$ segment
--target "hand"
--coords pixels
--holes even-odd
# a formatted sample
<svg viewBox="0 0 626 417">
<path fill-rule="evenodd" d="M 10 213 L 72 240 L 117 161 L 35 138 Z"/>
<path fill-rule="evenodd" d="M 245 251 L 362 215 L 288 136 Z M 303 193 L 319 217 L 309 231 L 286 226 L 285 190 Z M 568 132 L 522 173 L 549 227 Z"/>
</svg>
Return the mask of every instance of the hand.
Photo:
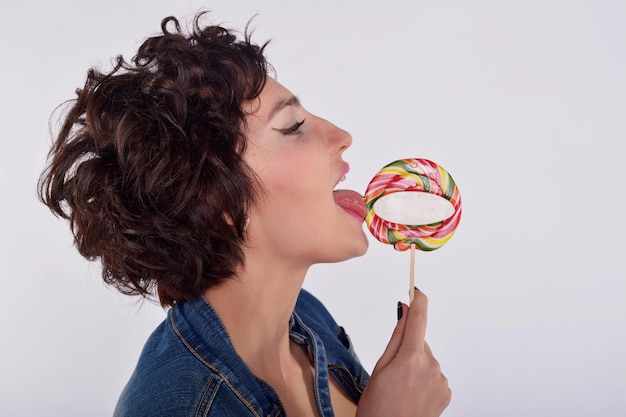
<svg viewBox="0 0 626 417">
<path fill-rule="evenodd" d="M 442 373 L 439 365 L 425 340 L 427 321 L 427 297 L 418 290 L 410 307 L 402 305 L 402 318 L 399 320 L 385 351 L 377 363 L 358 404 L 357 417 L 438 417 L 450 403 L 451 393 L 447 379 Z"/>
</svg>

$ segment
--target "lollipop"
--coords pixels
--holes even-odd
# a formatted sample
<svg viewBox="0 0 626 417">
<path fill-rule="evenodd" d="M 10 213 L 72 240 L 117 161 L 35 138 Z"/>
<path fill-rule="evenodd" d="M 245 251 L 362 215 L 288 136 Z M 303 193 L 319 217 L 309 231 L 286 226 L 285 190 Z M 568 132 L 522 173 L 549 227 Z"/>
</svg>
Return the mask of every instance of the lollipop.
<svg viewBox="0 0 626 417">
<path fill-rule="evenodd" d="M 410 294 L 413 299 L 414 277 L 414 254 L 416 248 L 423 251 L 430 251 L 440 248 L 453 236 L 461 217 L 461 196 L 454 180 L 441 166 L 429 160 L 412 158 L 395 161 L 382 168 L 370 182 L 366 190 L 365 201 L 367 212 L 365 220 L 368 227 L 373 236 L 384 243 L 393 245 L 396 250 L 403 251 L 411 249 L 411 277 Z"/>
</svg>

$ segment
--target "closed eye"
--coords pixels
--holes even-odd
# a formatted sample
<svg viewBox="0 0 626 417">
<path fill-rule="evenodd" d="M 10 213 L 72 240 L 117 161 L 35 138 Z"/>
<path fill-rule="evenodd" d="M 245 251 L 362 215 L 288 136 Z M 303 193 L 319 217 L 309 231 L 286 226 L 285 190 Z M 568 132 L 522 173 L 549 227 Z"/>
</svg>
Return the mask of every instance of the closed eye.
<svg viewBox="0 0 626 417">
<path fill-rule="evenodd" d="M 285 135 L 293 135 L 300 134 L 300 127 L 304 124 L 305 120 L 304 118 L 302 121 L 297 122 L 293 125 L 287 128 L 283 129 L 275 129 L 277 130 L 281 133 Z"/>
</svg>

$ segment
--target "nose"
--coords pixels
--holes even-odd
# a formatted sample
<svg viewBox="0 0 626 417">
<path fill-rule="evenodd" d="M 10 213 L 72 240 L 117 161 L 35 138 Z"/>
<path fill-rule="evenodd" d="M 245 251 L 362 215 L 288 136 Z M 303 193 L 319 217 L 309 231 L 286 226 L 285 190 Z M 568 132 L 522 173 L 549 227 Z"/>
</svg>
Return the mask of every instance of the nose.
<svg viewBox="0 0 626 417">
<path fill-rule="evenodd" d="M 333 153 L 341 153 L 351 146 L 352 142 L 352 137 L 350 133 L 338 127 L 330 122 L 326 121 L 327 125 L 328 132 L 327 133 L 329 147 L 332 149 Z"/>
</svg>

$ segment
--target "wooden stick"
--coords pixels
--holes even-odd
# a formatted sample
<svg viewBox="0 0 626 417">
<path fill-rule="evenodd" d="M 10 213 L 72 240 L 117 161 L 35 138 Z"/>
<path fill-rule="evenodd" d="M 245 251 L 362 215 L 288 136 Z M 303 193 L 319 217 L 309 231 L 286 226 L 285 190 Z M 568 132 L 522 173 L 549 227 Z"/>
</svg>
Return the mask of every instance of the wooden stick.
<svg viewBox="0 0 626 417">
<path fill-rule="evenodd" d="M 415 284 L 414 276 L 415 262 L 415 245 L 416 244 L 412 243 L 410 249 L 410 288 L 409 292 L 410 298 L 410 302 L 411 304 L 414 298 Z"/>
</svg>

